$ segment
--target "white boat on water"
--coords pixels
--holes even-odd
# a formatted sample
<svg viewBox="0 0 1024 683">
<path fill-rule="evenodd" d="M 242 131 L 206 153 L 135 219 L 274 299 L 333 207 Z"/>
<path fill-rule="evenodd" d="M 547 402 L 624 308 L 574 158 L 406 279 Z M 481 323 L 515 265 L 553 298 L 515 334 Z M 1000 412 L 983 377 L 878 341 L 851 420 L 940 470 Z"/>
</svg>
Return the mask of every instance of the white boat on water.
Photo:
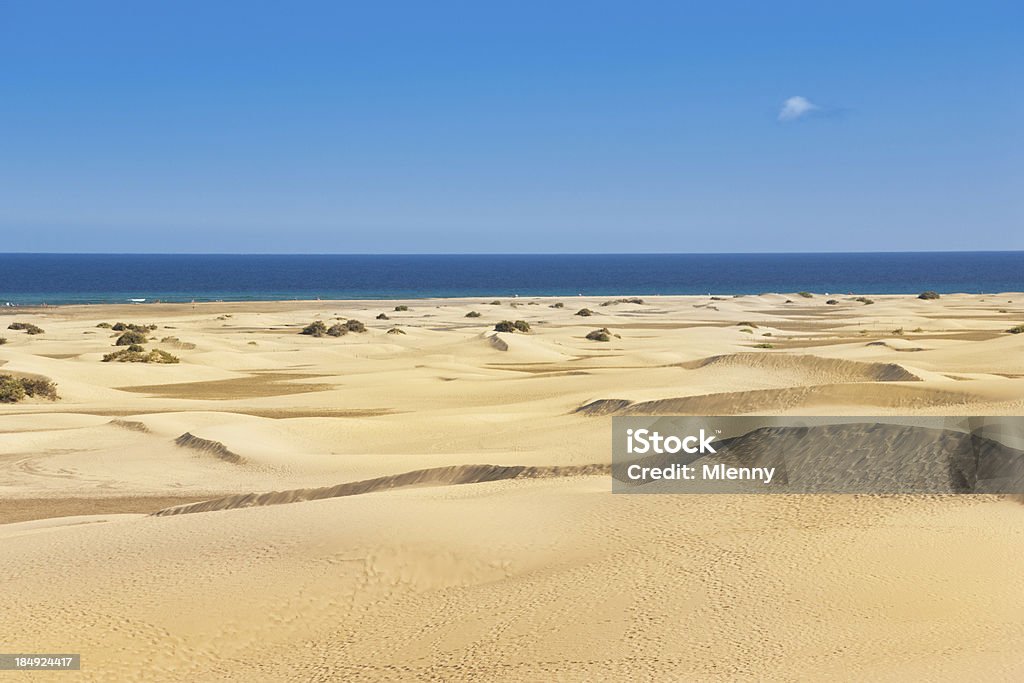
<svg viewBox="0 0 1024 683">
<path fill-rule="evenodd" d="M 133 303 L 142 303 L 146 301 L 148 299 L 142 298 L 130 298 L 129 301 Z"/>
</svg>

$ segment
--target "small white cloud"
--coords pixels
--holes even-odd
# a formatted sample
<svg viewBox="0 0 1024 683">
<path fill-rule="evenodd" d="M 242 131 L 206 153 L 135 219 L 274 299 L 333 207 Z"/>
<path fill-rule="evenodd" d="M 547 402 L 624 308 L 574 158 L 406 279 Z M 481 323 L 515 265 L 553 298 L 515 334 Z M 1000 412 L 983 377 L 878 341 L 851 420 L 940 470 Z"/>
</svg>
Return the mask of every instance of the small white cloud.
<svg viewBox="0 0 1024 683">
<path fill-rule="evenodd" d="M 787 122 L 796 120 L 814 111 L 820 110 L 820 107 L 802 96 L 794 96 L 786 99 L 778 115 L 778 120 L 782 122 Z"/>
</svg>

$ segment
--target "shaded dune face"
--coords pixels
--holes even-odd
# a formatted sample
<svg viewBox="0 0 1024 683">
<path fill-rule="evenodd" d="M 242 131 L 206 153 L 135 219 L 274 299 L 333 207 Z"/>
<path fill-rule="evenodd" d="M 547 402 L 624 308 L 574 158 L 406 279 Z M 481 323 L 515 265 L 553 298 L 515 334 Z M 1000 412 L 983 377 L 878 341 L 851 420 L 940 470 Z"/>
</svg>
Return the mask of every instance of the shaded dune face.
<svg viewBox="0 0 1024 683">
<path fill-rule="evenodd" d="M 738 353 L 714 356 L 689 363 L 685 363 L 681 366 L 690 369 L 699 369 L 706 368 L 715 369 L 727 366 L 784 371 L 800 376 L 811 378 L 813 383 L 921 381 L 919 377 L 897 363 L 866 362 L 819 357 L 814 355 L 800 354 L 779 355 L 759 353 Z"/>
<path fill-rule="evenodd" d="M 658 455 L 635 461 L 643 466 L 662 467 L 675 463 L 709 465 L 723 464 L 730 467 L 775 467 L 779 493 L 935 493 L 1019 493 L 1024 485 L 1024 452 L 988 438 L 953 430 L 877 423 L 856 423 L 805 427 L 764 427 L 716 443 L 716 455 L 682 457 L 670 455 Z M 614 477 L 630 484 L 622 464 L 613 468 Z"/>
</svg>

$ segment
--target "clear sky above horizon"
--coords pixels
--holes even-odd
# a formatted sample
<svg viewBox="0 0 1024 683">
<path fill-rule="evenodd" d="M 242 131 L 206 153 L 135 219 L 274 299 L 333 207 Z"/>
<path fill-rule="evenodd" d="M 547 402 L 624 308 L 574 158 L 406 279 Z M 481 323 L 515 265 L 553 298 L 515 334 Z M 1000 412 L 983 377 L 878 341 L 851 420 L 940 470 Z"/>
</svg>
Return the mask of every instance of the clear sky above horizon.
<svg viewBox="0 0 1024 683">
<path fill-rule="evenodd" d="M 0 1 L 0 251 L 331 253 L 863 251 L 1024 249 L 1024 87 L 1024 4 L 1017 2 L 524 2 L 512 3 L 22 2 Z"/>
</svg>

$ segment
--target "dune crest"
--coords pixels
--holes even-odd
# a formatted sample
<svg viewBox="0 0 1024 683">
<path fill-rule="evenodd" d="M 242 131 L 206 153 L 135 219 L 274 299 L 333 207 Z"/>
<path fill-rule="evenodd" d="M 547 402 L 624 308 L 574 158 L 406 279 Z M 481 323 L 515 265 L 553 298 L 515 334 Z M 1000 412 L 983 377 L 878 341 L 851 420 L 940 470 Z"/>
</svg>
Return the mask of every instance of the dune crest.
<svg viewBox="0 0 1024 683">
<path fill-rule="evenodd" d="M 359 495 L 397 488 L 416 486 L 447 486 L 491 482 L 510 479 L 533 479 L 553 477 L 565 477 L 604 474 L 612 471 L 609 465 L 592 464 L 577 466 L 535 466 L 465 465 L 423 469 L 400 474 L 341 484 L 329 487 L 242 494 L 186 505 L 176 506 L 155 512 L 150 516 L 165 516 L 294 503 Z"/>
<path fill-rule="evenodd" d="M 244 462 L 243 458 L 239 455 L 229 450 L 223 443 L 198 437 L 186 431 L 174 441 L 178 446 L 212 454 L 218 458 L 232 463 L 239 464 Z"/>
</svg>

